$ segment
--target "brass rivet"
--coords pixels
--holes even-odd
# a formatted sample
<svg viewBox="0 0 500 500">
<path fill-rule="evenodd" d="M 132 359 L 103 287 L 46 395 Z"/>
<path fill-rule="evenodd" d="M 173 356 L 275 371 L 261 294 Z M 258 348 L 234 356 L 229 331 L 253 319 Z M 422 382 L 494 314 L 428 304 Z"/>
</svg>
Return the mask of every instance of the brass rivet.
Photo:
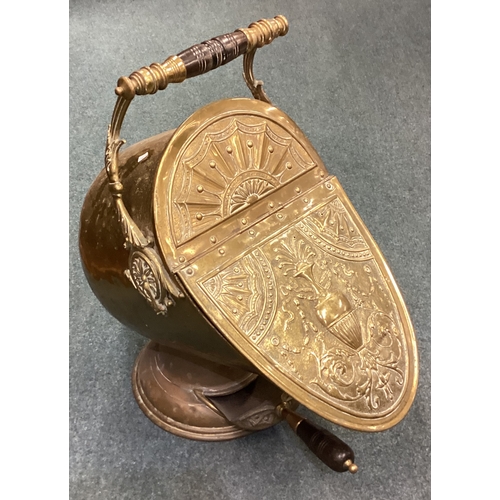
<svg viewBox="0 0 500 500">
<path fill-rule="evenodd" d="M 290 162 L 286 162 L 286 163 L 285 165 L 287 169 L 291 169 L 292 168 L 292 164 Z"/>
<path fill-rule="evenodd" d="M 310 201 L 306 198 L 303 199 L 304 203 L 306 203 L 306 204 Z"/>
<path fill-rule="evenodd" d="M 269 146 L 268 149 L 269 152 L 272 153 L 274 152 L 274 148 L 271 146 Z"/>
<path fill-rule="evenodd" d="M 272 208 L 274 207 L 274 203 L 273 202 L 269 202 L 269 207 Z"/>
<path fill-rule="evenodd" d="M 247 146 L 250 148 L 254 147 L 253 146 L 253 142 L 250 140 L 247 141 Z"/>
<path fill-rule="evenodd" d="M 186 261 L 186 258 L 183 256 L 181 256 L 180 258 L 179 256 L 179 260 L 181 263 Z"/>
<path fill-rule="evenodd" d="M 297 193 L 300 193 L 301 191 L 300 187 L 296 187 L 295 190 Z"/>
<path fill-rule="evenodd" d="M 246 225 L 248 221 L 247 220 L 246 218 L 245 218 L 241 220 L 241 223 L 244 225 Z"/>
<path fill-rule="evenodd" d="M 189 269 L 188 268 L 186 272 L 188 275 L 192 275 L 193 274 L 193 270 L 190 268 Z"/>
<path fill-rule="evenodd" d="M 210 239 L 211 243 L 215 244 L 217 241 L 216 237 L 215 236 L 211 236 Z"/>
<path fill-rule="evenodd" d="M 224 255 L 225 254 L 225 250 L 221 248 L 220 250 L 219 248 L 219 253 L 220 255 Z"/>
<path fill-rule="evenodd" d="M 196 219 L 200 221 L 201 220 L 203 219 L 203 215 L 201 213 L 197 213 L 196 215 Z"/>
<path fill-rule="evenodd" d="M 227 146 L 226 149 L 227 153 L 231 154 L 232 152 L 233 151 L 231 146 Z"/>
<path fill-rule="evenodd" d="M 326 183 L 325 185 L 327 189 L 331 190 L 333 187 L 330 183 Z"/>
<path fill-rule="evenodd" d="M 252 237 L 253 236 L 255 235 L 255 231 L 254 230 L 250 230 L 249 233 Z"/>
<path fill-rule="evenodd" d="M 202 193 L 204 189 L 203 186 L 199 185 L 197 187 L 197 191 L 200 193 Z"/>
<path fill-rule="evenodd" d="M 215 161 L 211 160 L 213 161 L 210 161 L 209 165 L 211 168 L 215 168 L 216 166 L 216 165 Z"/>
</svg>

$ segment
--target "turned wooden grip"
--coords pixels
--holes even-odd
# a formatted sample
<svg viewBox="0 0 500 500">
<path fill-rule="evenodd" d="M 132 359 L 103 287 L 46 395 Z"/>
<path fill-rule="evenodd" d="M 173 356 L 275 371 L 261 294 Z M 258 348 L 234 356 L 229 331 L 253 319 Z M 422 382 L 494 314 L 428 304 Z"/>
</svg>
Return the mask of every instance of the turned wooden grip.
<svg viewBox="0 0 500 500">
<path fill-rule="evenodd" d="M 215 37 L 209 40 L 193 46 L 183 51 L 177 55 L 183 62 L 186 67 L 186 78 L 197 76 L 223 65 L 252 50 L 271 43 L 276 37 L 283 36 L 288 32 L 288 22 L 284 16 L 279 15 L 272 19 L 262 19 L 253 23 L 247 28 L 243 28 L 227 34 Z"/>
<path fill-rule="evenodd" d="M 297 427 L 296 433 L 316 456 L 322 460 L 326 465 L 335 471 L 340 472 L 344 472 L 348 470 L 348 466 L 344 465 L 349 459 L 353 464 L 354 458 L 354 454 L 351 448 L 345 443 L 337 437 L 326 430 L 318 427 L 305 419 Z"/>
<path fill-rule="evenodd" d="M 143 95 L 152 94 L 164 89 L 171 83 L 179 83 L 186 79 L 206 73 L 233 60 L 239 56 L 270 43 L 277 37 L 285 35 L 288 31 L 288 22 L 284 16 L 279 15 L 272 19 L 263 19 L 251 24 L 248 28 L 242 28 L 230 33 L 216 37 L 193 46 L 166 60 L 162 63 L 153 63 L 134 72 L 128 77 L 121 77 L 118 81 L 115 93 L 125 99 L 132 100 L 135 95 Z"/>
<path fill-rule="evenodd" d="M 235 32 L 222 35 L 195 45 L 183 51 L 177 55 L 183 62 L 186 68 L 186 78 L 190 78 L 196 76 L 206 73 L 235 59 L 240 55 L 245 53 L 247 49 L 248 40 L 244 33 L 236 30 Z"/>
<path fill-rule="evenodd" d="M 295 413 L 285 408 L 283 415 L 294 431 L 304 442 L 313 453 L 329 467 L 336 472 L 344 472 L 349 471 L 354 474 L 357 470 L 357 466 L 354 463 L 354 452 L 346 443 L 328 431 L 299 416 Z"/>
</svg>

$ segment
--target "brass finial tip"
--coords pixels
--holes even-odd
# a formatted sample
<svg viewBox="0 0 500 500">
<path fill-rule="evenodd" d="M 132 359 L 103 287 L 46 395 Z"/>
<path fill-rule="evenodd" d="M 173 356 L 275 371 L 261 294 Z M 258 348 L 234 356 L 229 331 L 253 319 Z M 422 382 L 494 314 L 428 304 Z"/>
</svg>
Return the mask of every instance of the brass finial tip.
<svg viewBox="0 0 500 500">
<path fill-rule="evenodd" d="M 282 15 L 279 15 L 274 17 L 274 19 L 280 21 L 283 25 L 281 32 L 281 36 L 283 36 L 287 34 L 289 30 L 289 25 L 288 21 L 286 17 Z"/>
<path fill-rule="evenodd" d="M 353 461 L 349 459 L 343 464 L 344 466 L 344 468 L 348 469 L 350 473 L 355 474 L 358 470 L 358 466 L 352 462 Z"/>
<path fill-rule="evenodd" d="M 115 89 L 115 93 L 117 96 L 122 97 L 128 100 L 132 100 L 135 96 L 136 90 L 134 85 L 130 78 L 121 76 L 117 82 L 117 86 Z"/>
</svg>

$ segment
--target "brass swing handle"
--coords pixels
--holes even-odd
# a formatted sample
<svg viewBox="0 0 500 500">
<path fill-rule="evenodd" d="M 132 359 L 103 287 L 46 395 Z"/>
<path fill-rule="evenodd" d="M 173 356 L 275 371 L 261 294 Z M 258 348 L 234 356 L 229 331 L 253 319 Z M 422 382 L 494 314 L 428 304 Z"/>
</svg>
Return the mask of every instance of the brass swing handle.
<svg viewBox="0 0 500 500">
<path fill-rule="evenodd" d="M 132 100 L 135 95 L 143 95 L 152 94 L 164 89 L 171 83 L 179 83 L 186 79 L 206 73 L 233 60 L 243 54 L 248 55 L 250 59 L 249 64 L 245 64 L 245 78 L 253 94 L 255 88 L 260 82 L 255 81 L 251 67 L 255 50 L 270 43 L 277 37 L 286 35 L 288 31 L 288 21 L 284 16 L 279 15 L 271 19 L 263 19 L 253 23 L 247 28 L 242 28 L 230 33 L 216 37 L 191 47 L 174 56 L 169 57 L 162 63 L 154 63 L 134 72 L 128 77 L 120 77 L 114 93 L 128 100 Z"/>
<path fill-rule="evenodd" d="M 109 188 L 114 200 L 118 218 L 125 240 L 125 247 L 130 248 L 129 267 L 125 274 L 158 314 L 167 314 L 167 309 L 175 303 L 174 298 L 183 298 L 184 294 L 174 279 L 164 267 L 160 257 L 154 247 L 154 240 L 144 234 L 132 218 L 124 203 L 122 195 L 123 189 L 119 169 L 119 149 L 125 142 L 120 136 L 121 127 L 129 106 L 136 95 L 152 94 L 164 89 L 171 83 L 179 83 L 188 78 L 200 75 L 227 63 L 244 53 L 244 77 L 255 98 L 270 102 L 262 88 L 262 82 L 255 80 L 252 67 L 253 59 L 256 49 L 270 43 L 279 36 L 285 35 L 288 31 L 288 23 L 285 17 L 277 15 L 274 19 L 262 20 L 228 34 L 216 37 L 183 51 L 161 63 L 153 63 L 134 72 L 128 77 L 120 77 L 115 92 L 118 96 L 108 130 L 105 155 L 105 164 L 109 182 Z M 148 267 L 156 282 L 156 286 L 145 288 L 134 276 L 130 269 L 138 260 L 142 266 Z"/>
<path fill-rule="evenodd" d="M 327 430 L 315 425 L 291 410 L 285 407 L 280 410 L 282 416 L 286 419 L 292 429 L 303 441 L 313 453 L 329 467 L 336 472 L 347 472 L 356 473 L 358 468 L 354 461 L 354 453 L 348 445 Z"/>
</svg>

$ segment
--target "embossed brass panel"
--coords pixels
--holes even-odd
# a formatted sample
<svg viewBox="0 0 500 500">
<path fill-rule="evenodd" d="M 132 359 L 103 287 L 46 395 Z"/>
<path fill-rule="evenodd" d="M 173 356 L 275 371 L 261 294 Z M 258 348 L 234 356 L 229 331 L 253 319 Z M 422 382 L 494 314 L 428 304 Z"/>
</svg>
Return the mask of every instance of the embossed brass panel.
<svg viewBox="0 0 500 500">
<path fill-rule="evenodd" d="M 335 177 L 330 176 L 314 149 L 292 120 L 276 107 L 257 100 L 231 99 L 211 104 L 197 111 L 179 127 L 166 149 L 156 176 L 154 211 L 158 242 L 164 259 L 205 314 L 238 350 L 287 393 L 327 419 L 354 429 L 374 431 L 391 427 L 403 417 L 411 405 L 416 389 L 418 368 L 414 334 L 404 303 L 383 256 Z"/>
</svg>

